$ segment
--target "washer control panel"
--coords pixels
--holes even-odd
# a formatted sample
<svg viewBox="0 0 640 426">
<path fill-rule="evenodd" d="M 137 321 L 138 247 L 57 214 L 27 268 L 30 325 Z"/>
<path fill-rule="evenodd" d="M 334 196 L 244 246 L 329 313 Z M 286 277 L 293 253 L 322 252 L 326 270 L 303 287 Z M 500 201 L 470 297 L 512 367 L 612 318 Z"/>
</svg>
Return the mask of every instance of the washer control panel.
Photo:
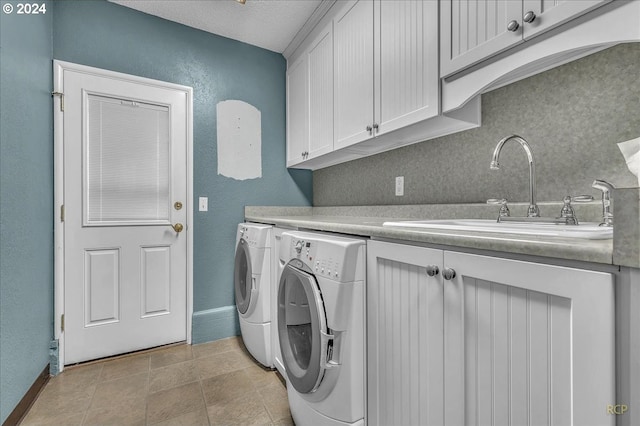
<svg viewBox="0 0 640 426">
<path fill-rule="evenodd" d="M 341 253 L 332 254 L 324 247 L 318 242 L 301 239 L 292 239 L 291 242 L 292 245 L 291 252 L 294 256 L 301 260 L 316 274 L 337 280 L 341 278 L 343 265 L 339 260 L 342 250 L 336 250 Z"/>
</svg>

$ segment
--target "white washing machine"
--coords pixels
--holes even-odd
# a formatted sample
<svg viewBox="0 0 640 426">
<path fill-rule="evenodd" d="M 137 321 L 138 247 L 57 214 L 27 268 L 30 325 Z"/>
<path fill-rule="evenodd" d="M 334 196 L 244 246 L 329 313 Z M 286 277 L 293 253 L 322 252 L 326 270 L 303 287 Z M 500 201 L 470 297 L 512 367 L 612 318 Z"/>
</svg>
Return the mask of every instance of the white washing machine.
<svg viewBox="0 0 640 426">
<path fill-rule="evenodd" d="M 242 337 L 246 347 L 253 357 L 266 367 L 273 368 L 272 337 L 271 331 L 272 293 L 272 256 L 271 252 L 272 236 L 272 226 L 252 223 L 240 223 L 237 230 L 234 276 L 235 297 Z"/>
<path fill-rule="evenodd" d="M 313 425 L 364 425 L 365 405 L 365 303 L 366 245 L 365 240 L 332 235 L 292 231 L 282 233 L 279 257 L 280 263 L 284 263 L 278 286 L 278 336 L 286 377 L 289 404 L 294 421 L 298 426 Z"/>
</svg>

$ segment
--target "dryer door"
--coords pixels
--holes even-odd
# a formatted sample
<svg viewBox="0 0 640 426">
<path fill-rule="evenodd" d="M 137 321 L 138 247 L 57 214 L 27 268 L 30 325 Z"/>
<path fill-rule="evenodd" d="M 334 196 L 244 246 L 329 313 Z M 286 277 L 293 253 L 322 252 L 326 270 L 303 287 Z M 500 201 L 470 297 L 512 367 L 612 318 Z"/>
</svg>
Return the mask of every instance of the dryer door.
<svg viewBox="0 0 640 426">
<path fill-rule="evenodd" d="M 283 363 L 290 382 L 299 393 L 307 393 L 314 392 L 321 383 L 325 371 L 329 346 L 333 337 L 328 335 L 327 325 L 324 306 L 318 285 L 314 276 L 294 266 L 302 266 L 302 262 L 295 259 L 285 266 L 279 283 L 278 298 L 278 334 Z"/>
<path fill-rule="evenodd" d="M 244 239 L 240 239 L 236 250 L 234 272 L 234 276 L 235 296 L 237 308 L 240 314 L 245 314 L 250 306 L 253 285 L 251 259 L 248 245 Z"/>
</svg>

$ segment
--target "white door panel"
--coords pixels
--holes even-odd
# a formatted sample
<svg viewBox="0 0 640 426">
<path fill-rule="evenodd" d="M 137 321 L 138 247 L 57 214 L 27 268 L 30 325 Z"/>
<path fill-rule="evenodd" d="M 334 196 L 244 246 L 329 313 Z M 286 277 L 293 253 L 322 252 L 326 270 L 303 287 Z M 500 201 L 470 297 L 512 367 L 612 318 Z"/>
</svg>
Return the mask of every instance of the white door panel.
<svg viewBox="0 0 640 426">
<path fill-rule="evenodd" d="M 65 104 L 64 117 L 64 301 L 65 327 L 64 362 L 68 364 L 185 340 L 187 336 L 187 232 L 177 232 L 171 225 L 179 223 L 186 230 L 190 208 L 187 202 L 187 155 L 189 98 L 185 91 L 102 75 L 65 69 L 63 73 Z"/>
<path fill-rule="evenodd" d="M 374 101 L 374 77 L 373 73 L 374 59 L 373 33 L 374 27 L 374 6 L 373 2 L 362 0 L 345 3 L 344 9 L 334 20 L 334 94 L 334 124 L 335 128 L 334 145 L 335 149 L 343 148 L 373 137 Z"/>
</svg>

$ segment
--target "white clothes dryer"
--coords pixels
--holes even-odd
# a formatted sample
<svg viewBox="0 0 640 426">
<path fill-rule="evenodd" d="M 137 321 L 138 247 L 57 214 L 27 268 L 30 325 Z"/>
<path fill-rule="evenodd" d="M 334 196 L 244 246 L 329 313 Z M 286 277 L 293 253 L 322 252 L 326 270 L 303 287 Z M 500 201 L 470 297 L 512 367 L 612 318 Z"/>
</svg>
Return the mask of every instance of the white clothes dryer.
<svg viewBox="0 0 640 426">
<path fill-rule="evenodd" d="M 282 233 L 279 259 L 285 262 L 278 286 L 278 330 L 279 344 L 286 375 L 288 398 L 293 419 L 298 426 L 313 425 L 364 425 L 365 407 L 365 303 L 366 245 L 365 240 L 332 235 L 292 231 Z"/>
<path fill-rule="evenodd" d="M 248 223 L 240 223 L 237 229 L 234 276 L 235 297 L 242 337 L 244 344 L 253 357 L 266 367 L 273 368 L 271 324 L 272 298 L 272 273 L 271 242 L 272 226 L 268 225 Z"/>
</svg>

